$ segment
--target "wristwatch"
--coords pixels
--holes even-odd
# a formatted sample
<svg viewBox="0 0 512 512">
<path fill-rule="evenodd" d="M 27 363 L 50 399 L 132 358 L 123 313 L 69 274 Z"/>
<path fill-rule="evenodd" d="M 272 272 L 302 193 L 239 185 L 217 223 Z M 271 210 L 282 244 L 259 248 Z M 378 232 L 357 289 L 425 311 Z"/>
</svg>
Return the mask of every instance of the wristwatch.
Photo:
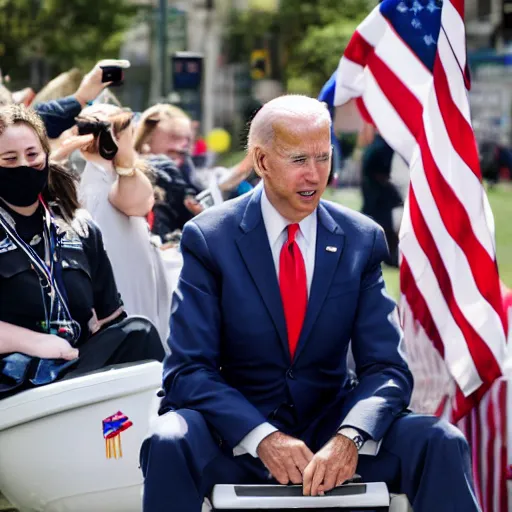
<svg viewBox="0 0 512 512">
<path fill-rule="evenodd" d="M 350 427 L 345 427 L 338 430 L 338 434 L 342 435 L 348 438 L 353 441 L 356 447 L 359 452 L 365 442 L 364 438 L 358 430 L 354 428 Z"/>
</svg>

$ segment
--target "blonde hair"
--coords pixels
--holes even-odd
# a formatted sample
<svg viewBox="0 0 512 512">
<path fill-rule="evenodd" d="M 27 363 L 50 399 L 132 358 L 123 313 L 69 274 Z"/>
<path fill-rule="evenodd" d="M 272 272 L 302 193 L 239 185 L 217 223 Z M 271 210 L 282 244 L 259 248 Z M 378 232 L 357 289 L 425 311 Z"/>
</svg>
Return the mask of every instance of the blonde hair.
<svg viewBox="0 0 512 512">
<path fill-rule="evenodd" d="M 68 71 L 61 74 L 52 80 L 37 94 L 33 100 L 34 105 L 40 103 L 65 97 L 74 94 L 78 88 L 82 80 L 83 76 L 79 69 L 73 68 Z"/>
<path fill-rule="evenodd" d="M 181 108 L 168 104 L 156 104 L 145 111 L 139 120 L 134 139 L 134 144 L 135 150 L 139 153 L 141 153 L 143 148 L 160 122 L 166 120 L 182 119 L 184 118 L 190 120 L 190 118 Z"/>
</svg>

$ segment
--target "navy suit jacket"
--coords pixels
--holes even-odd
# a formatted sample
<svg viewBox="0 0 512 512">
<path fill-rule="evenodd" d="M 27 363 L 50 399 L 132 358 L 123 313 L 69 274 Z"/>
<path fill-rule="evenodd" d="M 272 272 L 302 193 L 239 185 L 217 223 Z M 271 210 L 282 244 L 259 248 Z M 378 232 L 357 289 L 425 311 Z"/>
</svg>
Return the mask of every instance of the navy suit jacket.
<svg viewBox="0 0 512 512">
<path fill-rule="evenodd" d="M 181 244 L 184 263 L 172 306 L 171 327 L 169 341 L 171 352 L 164 362 L 164 396 L 159 413 L 184 408 L 198 410 L 221 439 L 234 448 L 250 431 L 267 420 L 280 430 L 298 437 L 316 420 L 335 408 L 339 412 L 338 421 L 359 429 L 375 440 L 380 440 L 396 416 L 402 413 L 409 404 L 412 387 L 412 377 L 399 349 L 402 334 L 394 316 L 395 304 L 386 293 L 380 265 L 388 250 L 381 228 L 363 215 L 323 199 L 319 204 L 315 267 L 306 316 L 294 360 L 290 359 L 285 321 L 276 271 L 261 211 L 261 188 L 251 193 L 207 211 L 185 225 Z M 347 373 L 347 353 L 350 341 L 356 366 L 357 386 Z M 335 252 L 326 250 L 327 246 L 338 248 Z"/>
</svg>

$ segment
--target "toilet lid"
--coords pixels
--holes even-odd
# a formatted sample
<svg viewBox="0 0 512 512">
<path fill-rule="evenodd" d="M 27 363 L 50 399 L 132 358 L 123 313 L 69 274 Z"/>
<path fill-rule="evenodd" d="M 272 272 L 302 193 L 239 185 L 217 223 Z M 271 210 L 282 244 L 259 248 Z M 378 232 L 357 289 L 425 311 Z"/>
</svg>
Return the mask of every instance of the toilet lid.
<svg viewBox="0 0 512 512">
<path fill-rule="evenodd" d="M 113 366 L 78 377 L 58 382 L 26 391 L 0 401 L 0 431 L 35 419 L 97 402 L 101 400 L 107 400 L 150 389 L 158 390 L 162 383 L 162 364 L 155 361 Z"/>
</svg>

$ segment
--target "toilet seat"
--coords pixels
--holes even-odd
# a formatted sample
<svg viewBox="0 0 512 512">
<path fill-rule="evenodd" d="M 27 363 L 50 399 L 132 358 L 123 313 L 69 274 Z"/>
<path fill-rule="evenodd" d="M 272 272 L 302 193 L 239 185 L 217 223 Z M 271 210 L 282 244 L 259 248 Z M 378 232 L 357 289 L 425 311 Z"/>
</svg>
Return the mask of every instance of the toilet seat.
<svg viewBox="0 0 512 512">
<path fill-rule="evenodd" d="M 154 361 L 150 361 L 109 367 L 84 375 L 26 391 L 0 401 L 0 431 L 47 416 L 98 402 L 99 398 L 104 401 L 127 395 L 136 391 L 143 391 L 149 389 L 158 389 L 161 384 L 161 363 Z"/>
</svg>

